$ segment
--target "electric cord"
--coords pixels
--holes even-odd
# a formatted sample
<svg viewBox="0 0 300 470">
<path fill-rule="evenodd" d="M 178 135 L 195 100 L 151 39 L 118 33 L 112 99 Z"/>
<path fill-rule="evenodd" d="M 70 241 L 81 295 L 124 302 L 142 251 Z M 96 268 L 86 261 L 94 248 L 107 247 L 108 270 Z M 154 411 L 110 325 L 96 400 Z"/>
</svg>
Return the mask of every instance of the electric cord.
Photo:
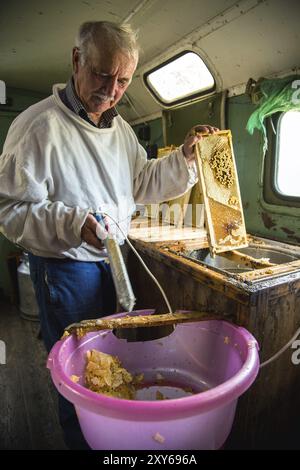
<svg viewBox="0 0 300 470">
<path fill-rule="evenodd" d="M 285 346 L 284 346 L 276 353 L 270 358 L 262 363 L 260 366 L 260 368 L 264 367 L 275 360 L 276 359 L 291 346 L 292 343 L 296 340 L 300 333 L 300 329 L 299 327 L 293 336 L 288 342 Z"/>
</svg>

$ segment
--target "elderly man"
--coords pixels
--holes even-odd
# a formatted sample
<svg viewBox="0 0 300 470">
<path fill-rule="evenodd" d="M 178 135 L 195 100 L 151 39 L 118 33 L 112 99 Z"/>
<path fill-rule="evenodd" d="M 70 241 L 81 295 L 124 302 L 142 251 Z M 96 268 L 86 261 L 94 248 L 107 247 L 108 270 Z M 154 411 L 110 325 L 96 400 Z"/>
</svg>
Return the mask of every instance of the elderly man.
<svg viewBox="0 0 300 470">
<path fill-rule="evenodd" d="M 129 26 L 105 22 L 87 22 L 80 27 L 76 46 L 73 50 L 73 75 L 66 86 L 55 85 L 51 96 L 34 105 L 18 116 L 9 130 L 0 161 L 0 228 L 5 236 L 29 252 L 31 273 L 39 306 L 42 334 L 48 351 L 59 338 L 67 325 L 80 320 L 113 313 L 115 306 L 115 292 L 103 245 L 97 234 L 102 230 L 92 213 L 103 211 L 113 216 L 127 232 L 136 203 L 153 203 L 173 198 L 185 192 L 195 181 L 195 169 L 193 147 L 202 136 L 188 134 L 183 146 L 164 159 L 147 161 L 146 154 L 131 128 L 118 113 L 115 107 L 130 84 L 138 62 L 138 48 L 135 35 Z M 61 400 L 61 421 L 66 433 L 66 440 L 70 448 L 82 446 L 74 436 L 76 430 L 65 403 Z M 208 126 L 198 126 L 197 131 L 214 132 L 215 128 Z M 117 227 L 111 224 L 111 231 L 121 241 Z"/>
</svg>

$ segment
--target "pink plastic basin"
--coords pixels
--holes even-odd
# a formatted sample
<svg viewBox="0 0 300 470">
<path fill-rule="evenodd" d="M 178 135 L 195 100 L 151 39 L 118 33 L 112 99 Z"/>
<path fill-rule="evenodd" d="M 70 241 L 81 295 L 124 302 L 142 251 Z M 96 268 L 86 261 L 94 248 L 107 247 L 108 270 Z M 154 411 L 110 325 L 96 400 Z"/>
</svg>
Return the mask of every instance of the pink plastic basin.
<svg viewBox="0 0 300 470">
<path fill-rule="evenodd" d="M 224 321 L 206 321 L 177 325 L 173 333 L 166 337 L 151 341 L 141 342 L 130 342 L 116 338 L 111 331 L 104 331 L 88 334 L 79 341 L 73 335 L 56 343 L 50 353 L 47 365 L 51 372 L 52 379 L 59 392 L 75 406 L 81 428 L 86 440 L 92 449 L 113 450 L 118 449 L 171 450 L 180 449 L 192 450 L 203 449 L 218 449 L 223 445 L 231 430 L 238 398 L 248 389 L 255 379 L 259 369 L 258 345 L 255 339 L 247 330 Z M 98 394 L 89 390 L 83 386 L 86 351 L 95 349 L 120 357 L 124 367 L 134 374 L 143 373 L 147 386 L 140 391 L 136 400 L 125 400 Z M 72 374 L 80 377 L 80 382 L 74 383 L 71 379 Z M 153 310 L 143 310 L 133 314 L 151 314 Z M 157 400 L 157 390 L 167 399 Z M 121 314 L 112 317 L 125 315 Z"/>
</svg>

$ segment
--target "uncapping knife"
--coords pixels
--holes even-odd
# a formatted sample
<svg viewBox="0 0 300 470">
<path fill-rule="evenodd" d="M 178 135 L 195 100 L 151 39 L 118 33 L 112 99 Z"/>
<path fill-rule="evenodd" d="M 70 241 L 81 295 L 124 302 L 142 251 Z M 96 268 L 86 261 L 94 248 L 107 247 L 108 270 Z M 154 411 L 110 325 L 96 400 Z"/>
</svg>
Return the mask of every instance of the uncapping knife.
<svg viewBox="0 0 300 470">
<path fill-rule="evenodd" d="M 136 301 L 131 284 L 124 260 L 118 243 L 115 238 L 108 234 L 108 237 L 102 240 L 107 251 L 114 283 L 118 300 L 120 304 L 126 311 L 131 312 L 133 309 Z M 96 213 L 94 216 L 99 223 L 105 228 L 105 223 L 104 219 L 102 215 Z"/>
</svg>

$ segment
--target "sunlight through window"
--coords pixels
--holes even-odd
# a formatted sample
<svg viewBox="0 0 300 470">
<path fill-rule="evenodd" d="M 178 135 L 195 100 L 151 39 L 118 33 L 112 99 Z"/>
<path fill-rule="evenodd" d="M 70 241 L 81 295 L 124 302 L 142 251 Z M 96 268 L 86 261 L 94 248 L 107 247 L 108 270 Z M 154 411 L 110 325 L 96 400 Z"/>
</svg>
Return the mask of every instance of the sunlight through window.
<svg viewBox="0 0 300 470">
<path fill-rule="evenodd" d="M 288 196 L 300 197 L 300 186 L 299 182 L 300 168 L 300 150 L 299 146 L 300 140 L 300 111 L 288 111 L 282 115 L 279 125 L 279 142 L 277 162 L 276 182 L 277 190 L 282 194 Z"/>
<path fill-rule="evenodd" d="M 167 104 L 183 99 L 183 98 L 209 90 L 213 88 L 215 83 L 212 75 L 205 64 L 199 56 L 192 52 L 188 52 L 179 57 L 156 70 L 150 73 L 147 77 L 147 82 L 152 90 L 158 97 L 161 100 Z"/>
</svg>

